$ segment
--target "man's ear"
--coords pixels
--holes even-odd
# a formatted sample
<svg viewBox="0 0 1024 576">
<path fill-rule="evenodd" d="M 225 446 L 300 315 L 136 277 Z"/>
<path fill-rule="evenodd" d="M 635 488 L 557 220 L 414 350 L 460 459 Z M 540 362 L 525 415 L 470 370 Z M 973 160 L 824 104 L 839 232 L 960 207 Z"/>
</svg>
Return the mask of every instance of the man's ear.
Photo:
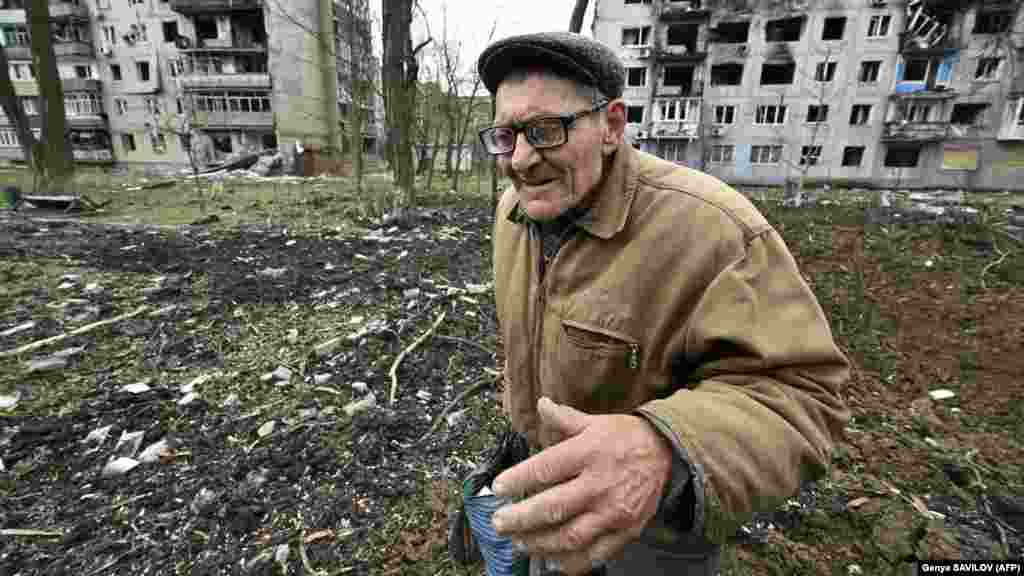
<svg viewBox="0 0 1024 576">
<path fill-rule="evenodd" d="M 616 99 L 609 103 L 606 110 L 606 126 L 602 143 L 602 150 L 605 155 L 610 155 L 619 147 L 623 139 L 626 121 L 625 106 L 624 102 L 620 99 Z"/>
</svg>

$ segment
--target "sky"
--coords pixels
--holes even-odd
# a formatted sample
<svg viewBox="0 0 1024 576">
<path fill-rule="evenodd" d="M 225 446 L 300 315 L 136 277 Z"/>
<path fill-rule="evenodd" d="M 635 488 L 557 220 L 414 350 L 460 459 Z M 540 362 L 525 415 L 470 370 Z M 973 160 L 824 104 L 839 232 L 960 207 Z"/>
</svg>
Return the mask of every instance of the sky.
<svg viewBox="0 0 1024 576">
<path fill-rule="evenodd" d="M 575 0 L 418 0 L 427 17 L 427 22 L 431 36 L 439 38 L 444 30 L 445 14 L 447 14 L 447 30 L 449 39 L 461 42 L 462 47 L 460 60 L 467 74 L 481 51 L 486 47 L 488 34 L 492 26 L 496 23 L 494 39 L 520 34 L 556 30 L 567 30 Z M 414 39 L 426 38 L 426 27 L 421 24 L 423 13 L 414 9 Z M 590 0 L 581 32 L 590 36 L 590 27 L 593 17 L 593 6 L 596 0 Z M 380 4 L 371 0 L 371 5 L 379 17 Z"/>
</svg>

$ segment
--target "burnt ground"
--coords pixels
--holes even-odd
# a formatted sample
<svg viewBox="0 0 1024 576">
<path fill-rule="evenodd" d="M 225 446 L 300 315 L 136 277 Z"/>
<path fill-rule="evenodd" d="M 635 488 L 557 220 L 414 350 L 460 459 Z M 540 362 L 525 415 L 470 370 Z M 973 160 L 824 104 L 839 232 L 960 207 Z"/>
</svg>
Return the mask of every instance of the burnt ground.
<svg viewBox="0 0 1024 576">
<path fill-rule="evenodd" d="M 7 214 L 0 225 L 0 352 L 135 311 L 130 317 L 0 361 L 0 574 L 331 574 L 473 574 L 451 564 L 444 551 L 445 522 L 458 484 L 502 425 L 493 387 L 467 400 L 428 437 L 433 422 L 456 395 L 492 375 L 499 362 L 490 282 L 490 212 L 483 206 L 427 209 L 410 226 L 294 232 L 278 227 L 225 228 L 120 226 Z M 855 415 L 831 476 L 736 536 L 738 545 L 725 564 L 725 574 L 849 573 L 851 564 L 870 574 L 897 571 L 909 559 L 1021 557 L 1024 447 L 1024 260 L 1019 249 L 974 229 L 867 225 L 859 209 L 788 210 L 762 206 L 786 237 L 858 369 L 846 394 Z M 437 332 L 401 360 L 395 404 L 389 404 L 393 361 L 443 313 Z M 941 387 L 954 393 L 951 399 L 932 400 L 927 393 Z M 375 404 L 350 416 L 346 410 L 372 397 Z"/>
</svg>

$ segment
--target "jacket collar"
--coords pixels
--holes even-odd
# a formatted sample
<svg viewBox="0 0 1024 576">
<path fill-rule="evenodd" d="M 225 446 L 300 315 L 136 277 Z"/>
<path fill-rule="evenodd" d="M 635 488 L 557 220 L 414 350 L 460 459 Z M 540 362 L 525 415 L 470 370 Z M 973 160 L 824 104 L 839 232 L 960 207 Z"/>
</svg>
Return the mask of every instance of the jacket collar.
<svg viewBox="0 0 1024 576">
<path fill-rule="evenodd" d="M 611 238 L 624 229 L 628 219 L 630 209 L 636 193 L 638 178 L 638 152 L 624 141 L 617 150 L 604 180 L 594 192 L 595 196 L 589 210 L 575 223 L 592 235 L 605 239 Z M 521 224 L 528 221 L 525 213 L 520 207 L 518 199 L 505 216 L 510 221 Z"/>
</svg>

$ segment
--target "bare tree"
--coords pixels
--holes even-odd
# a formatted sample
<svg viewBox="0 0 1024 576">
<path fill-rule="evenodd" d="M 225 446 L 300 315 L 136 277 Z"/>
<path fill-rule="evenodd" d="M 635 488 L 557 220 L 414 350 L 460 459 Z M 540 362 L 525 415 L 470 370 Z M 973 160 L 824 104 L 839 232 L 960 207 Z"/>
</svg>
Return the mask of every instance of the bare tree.
<svg viewBox="0 0 1024 576">
<path fill-rule="evenodd" d="M 382 75 L 387 123 L 387 155 L 402 197 L 403 208 L 409 208 L 415 205 L 416 199 L 414 181 L 413 152 L 414 114 L 416 108 L 417 80 L 420 66 L 415 55 L 432 40 L 428 38 L 414 48 L 412 43 L 411 30 L 413 0 L 382 0 L 383 64 Z"/>
<path fill-rule="evenodd" d="M 34 69 L 39 90 L 39 111 L 42 122 L 40 138 L 36 139 L 29 126 L 22 104 L 15 91 L 9 75 L 6 55 L 0 56 L 0 63 L 3 69 L 0 73 L 0 103 L 8 117 L 14 125 L 26 160 L 35 175 L 35 188 L 49 193 L 62 193 L 74 170 L 74 164 L 66 129 L 63 88 L 57 70 L 50 28 L 48 0 L 32 0 L 25 3 L 26 18 L 29 26 L 30 45 Z"/>
</svg>

